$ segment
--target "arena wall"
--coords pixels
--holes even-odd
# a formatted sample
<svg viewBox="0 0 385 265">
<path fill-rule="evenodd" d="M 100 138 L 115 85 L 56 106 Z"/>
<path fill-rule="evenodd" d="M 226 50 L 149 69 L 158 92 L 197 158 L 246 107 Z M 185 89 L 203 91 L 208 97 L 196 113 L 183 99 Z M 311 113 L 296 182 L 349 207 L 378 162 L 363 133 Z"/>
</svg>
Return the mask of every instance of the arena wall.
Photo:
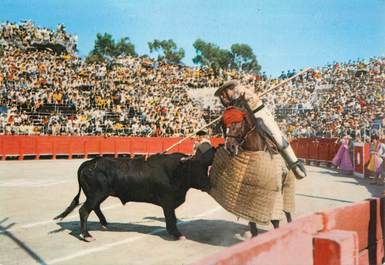
<svg viewBox="0 0 385 265">
<path fill-rule="evenodd" d="M 0 138 L 0 155 L 2 160 L 15 157 L 21 160 L 27 157 L 38 159 L 42 157 L 55 159 L 59 156 L 71 159 L 73 156 L 87 158 L 91 155 L 97 156 L 112 155 L 116 157 L 120 155 L 149 155 L 162 152 L 182 138 L 176 137 L 115 137 L 93 136 L 31 136 L 9 135 L 2 135 Z M 334 138 L 299 138 L 290 142 L 297 156 L 308 163 L 314 163 L 318 165 L 323 163 L 329 166 L 340 145 L 336 143 Z M 369 144 L 362 144 L 361 147 L 354 147 L 353 161 L 355 166 L 355 174 L 362 177 L 367 175 L 366 166 L 369 160 Z M 192 154 L 193 144 L 193 139 L 188 139 L 168 152 L 180 152 L 188 154 Z M 215 147 L 224 142 L 223 138 L 210 138 Z"/>
<path fill-rule="evenodd" d="M 177 137 L 114 137 L 92 136 L 10 136 L 4 135 L 0 137 L 0 154 L 3 160 L 9 157 L 16 157 L 23 159 L 28 156 L 32 156 L 38 159 L 42 156 L 48 156 L 54 159 L 58 156 L 64 156 L 71 159 L 75 155 L 87 158 L 90 155 L 113 155 L 116 157 L 123 154 L 133 155 L 138 154 L 146 155 L 160 153 L 181 139 Z M 170 150 L 170 152 L 180 152 L 191 155 L 193 143 L 192 139 L 187 139 L 186 141 Z M 214 147 L 223 142 L 223 138 L 211 138 Z"/>
<path fill-rule="evenodd" d="M 50 156 L 54 159 L 59 155 L 71 158 L 75 155 L 86 157 L 89 155 L 112 155 L 117 156 L 121 154 L 151 154 L 163 152 L 167 148 L 181 139 L 178 137 L 114 137 L 92 136 L 31 136 L 9 135 L 2 135 L 0 138 L 0 154 L 3 160 L 9 157 L 18 157 L 20 160 L 27 156 L 35 156 L 38 160 L 40 156 Z M 331 161 L 338 149 L 339 145 L 335 143 L 335 139 L 325 139 L 301 138 L 292 141 L 292 145 L 298 157 L 308 160 L 317 161 L 323 161 L 327 162 Z M 172 152 L 182 152 L 191 155 L 193 143 L 192 139 L 187 139 L 186 141 L 169 151 Z M 224 142 L 222 138 L 211 138 L 212 143 L 216 146 Z"/>
<path fill-rule="evenodd" d="M 211 257 L 206 258 L 193 265 L 207 265 L 254 264 L 307 265 L 312 264 L 317 265 L 379 265 L 384 263 L 385 213 L 385 197 L 375 198 L 361 202 L 313 214 L 296 220 L 289 224 L 233 246 Z"/>
</svg>

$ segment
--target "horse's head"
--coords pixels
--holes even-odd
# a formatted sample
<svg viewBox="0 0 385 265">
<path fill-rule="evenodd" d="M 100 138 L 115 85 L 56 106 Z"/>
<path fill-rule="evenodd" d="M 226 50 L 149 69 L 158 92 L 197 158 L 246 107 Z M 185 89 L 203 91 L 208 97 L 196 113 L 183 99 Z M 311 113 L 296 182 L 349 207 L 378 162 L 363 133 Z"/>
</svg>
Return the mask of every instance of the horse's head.
<svg viewBox="0 0 385 265">
<path fill-rule="evenodd" d="M 232 155 L 236 154 L 242 150 L 242 145 L 244 144 L 247 137 L 253 130 L 254 128 L 251 123 L 249 118 L 245 112 L 238 108 L 234 107 L 229 107 L 231 108 L 226 109 L 223 115 L 223 122 L 225 129 L 225 149 Z"/>
</svg>

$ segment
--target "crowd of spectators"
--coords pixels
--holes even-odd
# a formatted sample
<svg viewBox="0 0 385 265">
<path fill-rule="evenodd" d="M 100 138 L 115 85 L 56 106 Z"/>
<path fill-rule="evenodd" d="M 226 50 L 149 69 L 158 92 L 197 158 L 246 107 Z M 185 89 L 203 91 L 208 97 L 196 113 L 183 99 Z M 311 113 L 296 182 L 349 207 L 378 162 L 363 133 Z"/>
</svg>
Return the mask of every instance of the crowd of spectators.
<svg viewBox="0 0 385 265">
<path fill-rule="evenodd" d="M 30 21 L 21 24 L 7 23 L 0 25 L 0 45 L 2 52 L 0 59 L 0 134 L 76 135 L 122 135 L 145 136 L 181 136 L 193 132 L 217 116 L 221 112 L 220 102 L 211 95 L 225 80 L 236 79 L 245 87 L 258 94 L 285 79 L 296 74 L 295 70 L 284 72 L 277 78 L 271 78 L 239 72 L 167 64 L 147 57 L 117 57 L 106 63 L 88 64 L 76 55 L 76 37 L 65 32 L 64 26 L 59 25 L 55 32 L 48 29 L 36 28 Z M 306 73 L 264 97 L 265 105 L 275 114 L 280 126 L 291 136 L 309 136 L 332 137 L 349 134 L 365 138 L 373 129 L 373 122 L 382 118 L 385 112 L 385 58 L 373 58 L 368 62 L 360 61 L 329 65 Z M 66 48 L 65 52 L 53 49 L 47 44 L 59 44 Z M 36 48 L 36 42 L 47 46 Z M 213 128 L 212 134 L 220 133 Z"/>
<path fill-rule="evenodd" d="M 281 120 L 288 133 L 293 136 L 318 137 L 341 137 L 345 135 L 349 135 L 354 138 L 366 139 L 372 134 L 381 134 L 381 130 L 385 125 L 385 58 L 373 58 L 368 61 L 359 60 L 354 62 L 338 63 L 321 68 L 316 71 L 312 72 L 312 88 L 307 90 L 311 92 L 307 101 L 296 102 L 291 106 L 281 106 L 281 109 L 286 114 Z M 304 96 L 308 93 L 304 90 L 302 90 Z"/>
<path fill-rule="evenodd" d="M 147 59 L 130 57 L 120 58 L 114 61 L 113 65 L 99 64 L 88 65 L 76 57 L 65 55 L 58 55 L 50 51 L 23 51 L 17 48 L 5 50 L 5 55 L 0 60 L 2 76 L 0 82 L 1 105 L 6 106 L 7 112 L 2 115 L 0 126 L 5 133 L 24 134 L 82 135 L 113 134 L 148 136 L 181 135 L 191 132 L 204 124 L 201 109 L 187 96 L 185 85 L 178 81 L 184 78 L 177 66 L 162 64 L 153 65 L 153 61 Z"/>
<path fill-rule="evenodd" d="M 40 36 L 52 36 L 44 41 L 56 43 L 59 35 L 47 29 L 37 29 L 28 22 L 20 24 L 5 23 L 0 30 L 0 40 L 4 52 L 0 58 L 0 132 L 8 134 L 93 135 L 104 134 L 121 135 L 156 136 L 184 135 L 193 131 L 205 123 L 201 106 L 190 98 L 186 92 L 187 88 L 195 88 L 203 84 L 214 87 L 221 83 L 220 79 L 208 79 L 212 71 L 168 64 L 155 61 L 149 58 L 133 57 L 116 58 L 108 63 L 88 64 L 72 53 L 60 53 L 51 49 L 30 49 L 33 43 L 41 41 Z M 63 39 L 72 39 L 67 34 Z"/>
<path fill-rule="evenodd" d="M 24 21 L 20 23 L 5 22 L 0 24 L 0 46 L 7 48 L 12 47 L 16 47 L 22 50 L 33 49 L 41 49 L 47 47 L 62 52 L 64 51 L 73 55 L 76 51 L 77 43 L 77 35 L 72 35 L 67 33 L 64 25 L 60 24 L 57 25 L 56 31 L 53 31 L 47 28 L 41 28 L 37 27 L 30 21 Z"/>
</svg>

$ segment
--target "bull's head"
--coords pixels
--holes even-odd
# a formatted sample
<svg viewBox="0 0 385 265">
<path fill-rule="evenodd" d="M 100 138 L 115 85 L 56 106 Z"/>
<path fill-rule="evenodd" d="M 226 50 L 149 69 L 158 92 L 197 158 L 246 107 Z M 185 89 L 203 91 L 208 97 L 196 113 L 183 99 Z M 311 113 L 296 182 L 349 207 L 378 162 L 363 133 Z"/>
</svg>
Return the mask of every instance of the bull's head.
<svg viewBox="0 0 385 265">
<path fill-rule="evenodd" d="M 216 148 L 212 146 L 208 143 L 204 143 L 198 146 L 198 150 L 194 156 L 197 160 L 200 160 L 203 165 L 208 167 L 212 165 L 213 163 L 216 151 Z M 203 150 L 202 152 L 199 148 L 204 145 L 205 145 L 205 149 L 201 149 Z"/>
</svg>

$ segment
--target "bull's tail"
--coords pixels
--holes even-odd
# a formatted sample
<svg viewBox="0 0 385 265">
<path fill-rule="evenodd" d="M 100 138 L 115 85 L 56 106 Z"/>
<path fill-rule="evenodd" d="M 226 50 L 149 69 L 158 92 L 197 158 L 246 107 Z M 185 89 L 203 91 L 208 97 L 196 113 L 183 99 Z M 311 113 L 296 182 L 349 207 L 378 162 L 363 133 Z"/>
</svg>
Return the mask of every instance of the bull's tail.
<svg viewBox="0 0 385 265">
<path fill-rule="evenodd" d="M 84 164 L 80 166 L 77 173 L 78 175 L 79 190 L 77 194 L 72 201 L 70 205 L 66 208 L 64 212 L 63 212 L 59 215 L 54 218 L 54 220 L 60 219 L 61 220 L 64 218 L 76 208 L 79 204 L 79 199 L 81 191 L 80 178 L 81 171 L 83 167 L 82 166 L 86 163 L 82 163 Z"/>
<path fill-rule="evenodd" d="M 62 220 L 64 218 L 76 208 L 79 204 L 79 199 L 81 191 L 81 188 L 79 184 L 79 189 L 78 193 L 74 198 L 71 203 L 65 210 L 64 212 L 63 212 L 59 215 L 54 218 L 54 220 L 58 219 Z"/>
</svg>

